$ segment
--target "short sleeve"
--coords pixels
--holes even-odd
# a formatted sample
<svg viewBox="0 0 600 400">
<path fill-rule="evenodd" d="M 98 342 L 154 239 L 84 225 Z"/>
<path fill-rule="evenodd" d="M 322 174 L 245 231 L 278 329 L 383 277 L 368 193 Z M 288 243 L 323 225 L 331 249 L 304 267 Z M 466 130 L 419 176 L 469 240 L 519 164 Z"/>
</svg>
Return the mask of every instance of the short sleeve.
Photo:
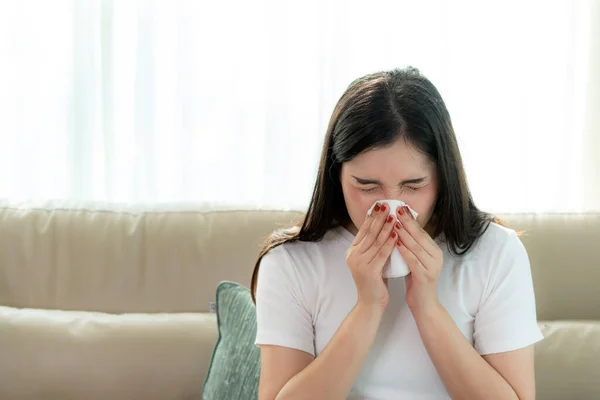
<svg viewBox="0 0 600 400">
<path fill-rule="evenodd" d="M 256 345 L 276 345 L 300 350 L 315 356 L 314 337 L 314 331 L 311 312 L 302 290 L 302 285 L 308 285 L 308 282 L 302 282 L 302 279 L 284 246 L 280 245 L 267 253 L 261 260 L 258 276 L 256 293 L 257 326 Z"/>
<path fill-rule="evenodd" d="M 473 336 L 475 349 L 482 355 L 511 351 L 526 347 L 542 340 L 543 336 L 537 322 L 535 299 L 530 263 L 526 250 L 515 232 L 511 231 L 506 241 L 500 250 L 492 255 L 487 286 L 474 322 L 474 332 Z"/>
</svg>

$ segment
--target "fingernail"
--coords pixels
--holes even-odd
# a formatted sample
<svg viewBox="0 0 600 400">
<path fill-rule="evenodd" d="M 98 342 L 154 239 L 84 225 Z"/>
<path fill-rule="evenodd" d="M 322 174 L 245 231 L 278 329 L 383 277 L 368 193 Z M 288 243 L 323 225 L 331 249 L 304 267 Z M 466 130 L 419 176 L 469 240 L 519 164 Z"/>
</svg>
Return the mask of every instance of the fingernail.
<svg viewBox="0 0 600 400">
<path fill-rule="evenodd" d="M 398 212 L 400 215 L 404 215 L 404 207 L 400 207 L 398 211 Z"/>
<path fill-rule="evenodd" d="M 392 231 L 391 236 L 394 240 L 397 236 L 397 233 L 394 231 Z"/>
<path fill-rule="evenodd" d="M 378 212 L 380 209 L 381 208 L 379 204 L 376 204 L 375 208 L 374 209 L 375 212 Z"/>
<path fill-rule="evenodd" d="M 391 223 L 394 219 L 395 218 L 391 215 L 389 215 L 386 222 L 389 223 Z"/>
<path fill-rule="evenodd" d="M 399 222 L 396 222 L 395 226 L 397 229 L 401 229 L 401 224 L 400 226 Z"/>
<path fill-rule="evenodd" d="M 381 209 L 383 211 L 387 210 L 386 209 L 386 204 L 382 204 Z"/>
<path fill-rule="evenodd" d="M 407 214 L 411 216 L 412 218 L 412 213 L 410 213 L 410 209 L 406 206 L 404 206 L 405 215 L 406 214 Z"/>
<path fill-rule="evenodd" d="M 397 246 L 400 247 L 402 246 L 402 244 L 400 240 L 399 239 L 396 243 Z"/>
</svg>

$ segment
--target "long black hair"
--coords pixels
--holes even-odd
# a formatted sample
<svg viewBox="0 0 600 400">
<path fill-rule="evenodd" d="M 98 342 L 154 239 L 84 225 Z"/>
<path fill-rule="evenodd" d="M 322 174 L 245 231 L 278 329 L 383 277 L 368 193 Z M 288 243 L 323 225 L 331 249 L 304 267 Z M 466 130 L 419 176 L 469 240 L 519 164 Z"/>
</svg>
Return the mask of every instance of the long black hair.
<svg viewBox="0 0 600 400">
<path fill-rule="evenodd" d="M 254 300 L 260 263 L 263 256 L 274 247 L 290 241 L 320 241 L 332 227 L 349 220 L 340 181 L 341 164 L 349 161 L 362 152 L 390 146 L 401 137 L 436 164 L 438 176 L 438 197 L 429 223 L 434 239 L 442 233 L 451 252 L 456 255 L 462 255 L 468 252 L 492 221 L 503 224 L 497 218 L 478 209 L 475 205 L 470 192 L 450 116 L 440 94 L 434 85 L 414 67 L 370 74 L 353 81 L 339 100 L 332 114 L 325 137 L 316 180 L 308 209 L 302 222 L 293 228 L 276 231 L 268 237 L 255 265 L 251 283 L 251 292 Z"/>
</svg>

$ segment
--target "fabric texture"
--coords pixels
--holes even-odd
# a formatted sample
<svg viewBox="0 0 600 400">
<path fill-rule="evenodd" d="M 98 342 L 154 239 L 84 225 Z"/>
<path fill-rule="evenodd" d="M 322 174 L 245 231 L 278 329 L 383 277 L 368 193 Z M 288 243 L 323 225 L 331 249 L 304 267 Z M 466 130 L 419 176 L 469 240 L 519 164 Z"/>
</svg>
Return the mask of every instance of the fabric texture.
<svg viewBox="0 0 600 400">
<path fill-rule="evenodd" d="M 257 344 L 271 344 L 302 350 L 316 357 L 322 352 L 357 301 L 356 287 L 345 260 L 345 255 L 354 238 L 352 233 L 340 226 L 329 231 L 321 242 L 290 242 L 277 247 L 263 257 L 259 272 L 257 290 Z M 515 231 L 496 224 L 491 224 L 467 255 L 458 257 L 451 254 L 445 242 L 439 244 L 443 251 L 444 262 L 438 284 L 438 298 L 464 336 L 481 355 L 518 349 L 539 342 L 543 337 L 536 320 L 534 291 L 527 254 Z M 393 278 L 388 281 L 390 300 L 383 317 L 373 345 L 350 394 L 359 399 L 414 399 L 449 398 L 448 393 L 427 352 L 412 314 L 406 303 L 406 288 L 404 278 Z"/>
<path fill-rule="evenodd" d="M 248 289 L 236 283 L 224 281 L 218 285 L 216 297 L 217 301 L 217 316 L 219 337 L 214 350 L 208 374 L 204 385 L 203 394 L 203 400 L 234 399 L 257 399 L 260 370 L 260 350 L 254 344 L 256 333 L 256 311 Z"/>
</svg>

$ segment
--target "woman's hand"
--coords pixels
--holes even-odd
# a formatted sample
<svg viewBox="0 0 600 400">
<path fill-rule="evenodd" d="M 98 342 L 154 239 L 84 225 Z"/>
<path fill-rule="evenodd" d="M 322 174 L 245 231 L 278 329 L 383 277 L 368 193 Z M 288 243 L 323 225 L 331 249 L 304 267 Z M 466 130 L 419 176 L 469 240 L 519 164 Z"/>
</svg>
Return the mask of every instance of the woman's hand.
<svg viewBox="0 0 600 400">
<path fill-rule="evenodd" d="M 384 309 L 389 300 L 389 292 L 387 286 L 387 280 L 382 277 L 384 265 L 394 249 L 398 234 L 393 230 L 395 218 L 389 214 L 389 206 L 385 204 L 377 204 L 360 228 L 356 237 L 348 251 L 346 260 L 356 284 L 358 293 L 358 305 L 375 306 Z"/>
<path fill-rule="evenodd" d="M 395 230 L 398 234 L 398 240 L 396 245 L 404 259 L 407 263 L 411 273 L 405 277 L 406 287 L 406 298 L 407 304 L 414 315 L 423 311 L 440 306 L 437 295 L 437 285 L 443 262 L 443 254 L 442 250 L 414 218 L 408 208 L 409 207 L 398 207 L 396 213 L 400 223 L 395 223 Z"/>
</svg>

